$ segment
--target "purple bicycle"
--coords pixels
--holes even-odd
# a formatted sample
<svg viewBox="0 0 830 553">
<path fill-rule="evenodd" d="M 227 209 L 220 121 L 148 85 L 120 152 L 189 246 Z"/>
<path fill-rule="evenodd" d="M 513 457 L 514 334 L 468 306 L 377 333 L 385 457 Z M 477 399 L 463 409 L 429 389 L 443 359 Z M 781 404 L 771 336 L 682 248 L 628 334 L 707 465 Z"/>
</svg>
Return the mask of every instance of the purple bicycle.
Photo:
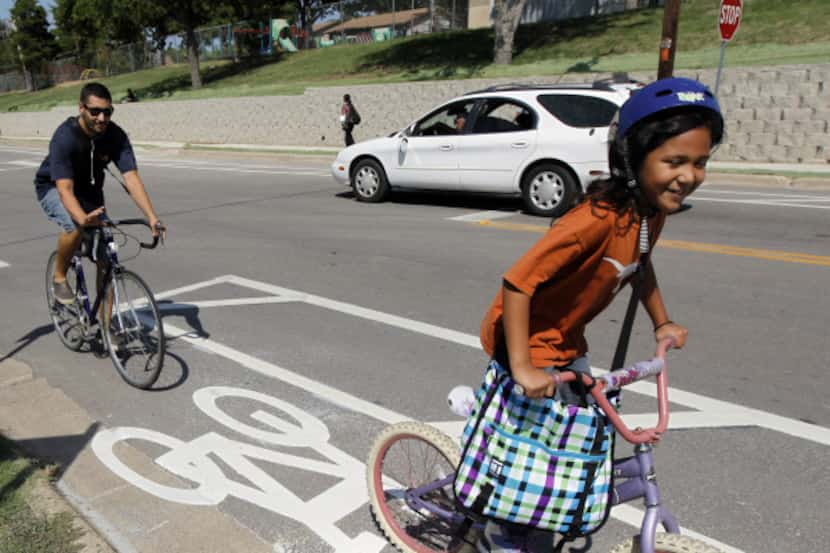
<svg viewBox="0 0 830 553">
<path fill-rule="evenodd" d="M 453 482 L 460 455 L 458 442 L 434 427 L 415 421 L 407 421 L 389 426 L 378 435 L 368 455 L 367 476 L 371 510 L 378 527 L 392 545 L 404 553 L 474 553 L 477 537 L 485 522 L 462 509 L 455 501 Z M 720 553 L 718 549 L 698 540 L 680 534 L 680 527 L 673 515 L 661 504 L 652 447 L 668 426 L 669 408 L 665 355 L 672 342 L 667 340 L 660 343 L 654 358 L 598 377 L 591 393 L 617 430 L 618 435 L 634 445 L 633 456 L 614 461 L 614 488 L 612 492 L 612 506 L 642 498 L 646 508 L 639 534 L 612 549 L 610 553 Z M 629 430 L 606 397 L 606 393 L 653 375 L 657 376 L 659 420 L 654 428 Z M 564 372 L 555 375 L 560 384 L 578 378 L 574 372 Z M 590 384 L 590 377 L 582 375 L 586 384 Z M 666 532 L 657 532 L 659 524 Z"/>
</svg>

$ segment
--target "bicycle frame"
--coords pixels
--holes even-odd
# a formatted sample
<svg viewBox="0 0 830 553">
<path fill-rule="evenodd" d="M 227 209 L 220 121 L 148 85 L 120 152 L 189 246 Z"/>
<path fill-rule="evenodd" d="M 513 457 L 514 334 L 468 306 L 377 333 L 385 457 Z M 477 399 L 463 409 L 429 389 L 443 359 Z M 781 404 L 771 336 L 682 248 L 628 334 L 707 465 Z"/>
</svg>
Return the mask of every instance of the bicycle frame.
<svg viewBox="0 0 830 553">
<path fill-rule="evenodd" d="M 111 221 L 98 228 L 93 229 L 94 233 L 98 234 L 105 243 L 108 260 L 106 269 L 102 281 L 101 290 L 96 291 L 96 299 L 91 307 L 83 268 L 82 255 L 74 254 L 71 261 L 77 276 L 77 284 L 83 310 L 82 318 L 85 326 L 85 334 L 89 334 L 89 326 L 99 323 L 97 314 L 111 284 L 114 275 L 118 275 L 122 269 L 117 257 L 117 248 L 113 247 L 114 241 L 111 227 L 122 225 L 141 224 L 149 228 L 149 224 L 144 219 L 125 219 L 117 221 Z M 155 236 L 152 243 L 139 242 L 140 248 L 154 249 L 159 241 L 159 236 Z M 113 286 L 114 294 L 113 302 L 118 305 L 120 301 L 118 297 L 118 287 Z M 93 238 L 92 253 L 96 253 L 97 243 Z"/>
<path fill-rule="evenodd" d="M 94 303 L 90 307 L 90 300 L 86 283 L 81 255 L 73 255 L 71 262 L 76 273 L 78 290 L 86 320 L 84 321 L 88 333 L 88 327 L 99 322 L 97 314 L 110 285 L 113 274 L 117 274 L 121 269 L 116 253 L 110 245 L 113 241 L 112 233 L 109 228 L 105 227 L 99 230 L 97 228 L 94 232 L 102 234 L 106 242 L 108 261 L 107 266 L 102 281 L 101 290 L 96 290 L 96 297 Z"/>
</svg>

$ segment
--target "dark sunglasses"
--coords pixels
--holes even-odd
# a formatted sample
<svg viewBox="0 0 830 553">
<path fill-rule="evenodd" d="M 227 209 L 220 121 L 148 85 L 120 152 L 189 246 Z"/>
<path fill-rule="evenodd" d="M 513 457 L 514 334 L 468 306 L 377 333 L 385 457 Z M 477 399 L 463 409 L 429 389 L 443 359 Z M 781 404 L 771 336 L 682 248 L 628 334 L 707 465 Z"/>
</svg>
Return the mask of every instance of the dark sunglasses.
<svg viewBox="0 0 830 553">
<path fill-rule="evenodd" d="M 102 108 L 94 107 L 89 107 L 84 104 L 84 108 L 89 112 L 91 116 L 96 117 L 102 114 L 107 118 L 111 117 L 114 111 L 113 107 Z"/>
</svg>

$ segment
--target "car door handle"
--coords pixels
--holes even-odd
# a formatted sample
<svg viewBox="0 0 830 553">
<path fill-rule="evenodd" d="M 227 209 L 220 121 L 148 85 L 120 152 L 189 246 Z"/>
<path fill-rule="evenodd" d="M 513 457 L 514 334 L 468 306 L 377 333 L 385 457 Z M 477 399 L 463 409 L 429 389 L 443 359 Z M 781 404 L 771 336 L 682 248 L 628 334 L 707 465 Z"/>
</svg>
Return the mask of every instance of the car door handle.
<svg viewBox="0 0 830 553">
<path fill-rule="evenodd" d="M 511 147 L 518 149 L 526 148 L 528 146 L 528 142 L 526 141 L 518 141 L 520 142 L 515 142 L 511 144 Z"/>
<path fill-rule="evenodd" d="M 453 150 L 453 146 L 451 145 L 442 145 L 438 148 L 442 151 L 449 151 Z"/>
</svg>

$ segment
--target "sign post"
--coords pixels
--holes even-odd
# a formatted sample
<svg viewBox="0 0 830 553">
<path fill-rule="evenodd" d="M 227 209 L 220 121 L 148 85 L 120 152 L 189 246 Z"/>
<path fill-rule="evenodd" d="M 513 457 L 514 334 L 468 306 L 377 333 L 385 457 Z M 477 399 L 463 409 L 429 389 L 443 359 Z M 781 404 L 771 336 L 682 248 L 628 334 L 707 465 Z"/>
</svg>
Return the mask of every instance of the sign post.
<svg viewBox="0 0 830 553">
<path fill-rule="evenodd" d="M 719 15 L 719 29 L 721 40 L 720 60 L 717 73 L 714 93 L 717 97 L 723 62 L 724 64 L 725 49 L 728 42 L 731 41 L 737 31 L 741 21 L 743 4 L 743 0 L 721 0 Z"/>
</svg>

